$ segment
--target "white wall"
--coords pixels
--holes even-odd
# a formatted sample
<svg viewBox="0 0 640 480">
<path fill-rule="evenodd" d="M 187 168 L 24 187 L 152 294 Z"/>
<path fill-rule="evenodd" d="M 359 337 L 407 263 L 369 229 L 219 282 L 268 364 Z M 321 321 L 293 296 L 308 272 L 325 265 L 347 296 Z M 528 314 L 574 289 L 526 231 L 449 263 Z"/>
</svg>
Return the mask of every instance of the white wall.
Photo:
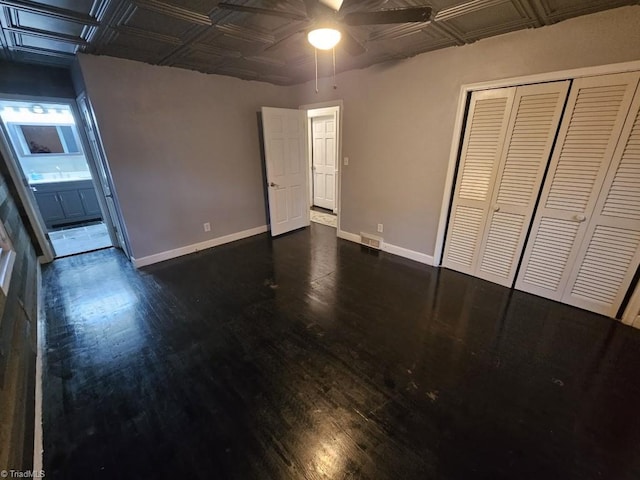
<svg viewBox="0 0 640 480">
<path fill-rule="evenodd" d="M 298 107 L 287 88 L 167 67 L 160 67 L 110 57 L 79 55 L 79 64 L 97 119 L 130 239 L 133 256 L 137 259 L 265 225 L 266 217 L 257 117 L 260 106 Z M 211 233 L 203 232 L 203 222 L 211 222 Z"/>
<path fill-rule="evenodd" d="M 344 99 L 343 155 L 350 158 L 350 166 L 343 166 L 341 225 L 346 232 L 376 232 L 376 224 L 384 223 L 384 242 L 429 255 L 433 254 L 460 89 L 464 84 L 640 59 L 640 6 L 631 6 L 573 19 L 552 26 L 516 32 L 480 41 L 473 44 L 426 53 L 404 61 L 341 74 L 337 78 L 338 90 L 332 91 L 330 82 L 322 80 L 320 93 L 316 95 L 311 82 L 297 87 L 298 103 L 303 104 L 339 99 Z"/>
</svg>

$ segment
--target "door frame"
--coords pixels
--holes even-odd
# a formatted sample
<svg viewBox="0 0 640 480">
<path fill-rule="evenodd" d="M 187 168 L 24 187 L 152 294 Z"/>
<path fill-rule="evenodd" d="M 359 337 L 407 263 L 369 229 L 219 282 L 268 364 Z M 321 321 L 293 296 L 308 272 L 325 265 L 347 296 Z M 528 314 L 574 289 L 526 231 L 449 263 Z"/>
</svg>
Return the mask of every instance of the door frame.
<svg viewBox="0 0 640 480">
<path fill-rule="evenodd" d="M 37 206 L 31 190 L 25 184 L 26 180 L 13 150 L 13 146 L 7 134 L 4 124 L 0 120 L 0 151 L 5 160 L 6 165 L 28 217 L 42 253 L 39 259 L 39 263 L 48 263 L 56 259 L 55 250 L 48 236 L 48 230 Z M 112 239 L 114 235 L 112 223 L 106 205 L 103 192 L 98 183 L 99 179 L 94 157 L 89 145 L 85 130 L 84 119 L 81 115 L 77 106 L 75 98 L 70 98 L 9 94 L 0 94 L 0 99 L 8 101 L 16 101 L 40 103 L 51 103 L 65 105 L 71 109 L 76 125 L 76 130 L 80 139 L 84 153 L 91 175 L 91 179 L 100 205 L 102 217 Z M 128 256 L 128 251 L 124 247 L 114 244 L 124 250 Z"/>
<path fill-rule="evenodd" d="M 338 144 L 340 135 L 338 131 L 340 124 L 339 119 L 340 111 L 340 107 L 323 107 L 325 108 L 311 109 L 307 110 L 307 117 L 308 147 L 308 156 L 309 192 L 309 202 L 312 207 L 313 205 L 314 190 L 313 159 L 313 119 L 323 117 L 333 116 L 336 123 L 336 133 L 337 139 L 335 147 L 335 155 L 336 163 L 335 167 L 337 170 L 334 174 L 334 189 L 335 195 L 333 213 L 337 214 L 338 178 L 339 173 L 341 169 L 340 165 L 339 148 Z"/>
<path fill-rule="evenodd" d="M 622 323 L 635 327 L 640 329 L 640 284 L 639 282 L 633 293 L 621 318 Z"/>
<path fill-rule="evenodd" d="M 10 141 L 5 130 L 4 124 L 0 120 L 0 152 L 18 194 L 19 199 L 23 206 L 33 230 L 35 236 L 42 253 L 38 260 L 42 263 L 50 263 L 55 257 L 54 248 L 47 235 L 47 231 L 44 227 L 44 221 L 40 213 L 39 209 L 35 207 L 35 199 L 33 199 L 24 184 L 23 176 L 17 164 Z"/>
<path fill-rule="evenodd" d="M 313 117 L 324 116 L 334 114 L 337 122 L 336 129 L 337 140 L 336 165 L 338 169 L 336 177 L 336 195 L 334 208 L 334 212 L 337 217 L 337 223 L 336 234 L 341 231 L 341 211 L 342 201 L 341 197 L 343 165 L 342 148 L 342 140 L 343 136 L 342 132 L 343 116 L 343 100 L 337 100 L 318 103 L 301 105 L 298 109 L 307 111 L 307 121 L 305 125 L 307 132 L 306 152 L 308 168 L 308 190 L 309 206 L 313 205 L 312 174 L 312 130 L 311 125 Z"/>
<path fill-rule="evenodd" d="M 640 60 L 628 62 L 595 66 L 538 74 L 470 84 L 463 84 L 460 88 L 457 110 L 452 135 L 451 147 L 445 181 L 433 257 L 433 266 L 441 266 L 443 257 L 445 240 L 453 198 L 459 155 L 464 133 L 463 129 L 468 109 L 468 100 L 473 92 L 476 91 L 564 80 L 574 80 L 579 78 L 636 71 L 640 70 Z M 632 299 L 628 304 L 623 315 L 630 322 L 640 315 L 640 281 L 635 288 Z"/>
<path fill-rule="evenodd" d="M 96 118 L 91 102 L 86 92 L 82 91 L 77 97 L 72 108 L 82 126 L 81 140 L 87 154 L 89 166 L 96 191 L 101 210 L 108 213 L 102 216 L 108 230 L 113 246 L 121 249 L 130 261 L 132 257 L 128 235 L 116 193 L 113 179 Z M 81 99 L 85 102 L 88 114 L 91 118 L 92 125 L 88 125 L 78 105 Z M 95 137 L 97 152 L 93 151 L 88 137 L 87 130 L 92 130 Z M 113 212 L 109 208 L 103 183 L 107 183 L 106 187 L 109 191 L 113 202 Z M 121 238 L 117 235 L 116 228 L 120 230 Z"/>
<path fill-rule="evenodd" d="M 455 122 L 453 129 L 451 145 L 437 232 L 433 258 L 433 266 L 441 266 L 450 207 L 453 197 L 453 189 L 460 148 L 462 143 L 463 128 L 467 112 L 467 100 L 474 91 L 503 88 L 538 83 L 566 80 L 573 80 L 577 78 L 628 72 L 640 70 L 640 61 L 627 62 L 600 66 L 587 67 L 576 69 L 525 76 L 515 77 L 499 80 L 461 85 Z"/>
</svg>

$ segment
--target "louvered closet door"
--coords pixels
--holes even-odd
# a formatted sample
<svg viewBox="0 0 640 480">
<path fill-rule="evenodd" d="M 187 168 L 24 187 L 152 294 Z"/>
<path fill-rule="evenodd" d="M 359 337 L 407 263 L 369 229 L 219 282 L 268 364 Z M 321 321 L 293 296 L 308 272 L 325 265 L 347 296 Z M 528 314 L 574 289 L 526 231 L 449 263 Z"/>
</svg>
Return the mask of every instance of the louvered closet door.
<svg viewBox="0 0 640 480">
<path fill-rule="evenodd" d="M 443 259 L 443 266 L 472 275 L 476 264 L 497 171 L 516 88 L 506 88 L 472 93 L 464 139 L 458 176 Z"/>
<path fill-rule="evenodd" d="M 588 225 L 585 237 L 562 300 L 564 302 L 613 317 L 615 316 L 629 287 L 640 262 L 640 92 L 636 92 L 635 97 L 600 195 L 592 218 Z"/>
<path fill-rule="evenodd" d="M 570 81 L 566 81 L 517 87 L 513 107 L 500 162 L 486 227 L 484 231 L 479 257 L 474 275 L 505 286 L 512 286 L 514 278 L 541 185 L 542 178 L 550 156 L 554 139 L 559 127 L 562 112 L 568 92 Z"/>
<path fill-rule="evenodd" d="M 562 300 L 574 264 L 607 172 L 638 82 L 639 74 L 633 73 L 579 79 L 574 81 L 550 166 L 516 283 L 516 288 L 556 300 Z"/>
</svg>

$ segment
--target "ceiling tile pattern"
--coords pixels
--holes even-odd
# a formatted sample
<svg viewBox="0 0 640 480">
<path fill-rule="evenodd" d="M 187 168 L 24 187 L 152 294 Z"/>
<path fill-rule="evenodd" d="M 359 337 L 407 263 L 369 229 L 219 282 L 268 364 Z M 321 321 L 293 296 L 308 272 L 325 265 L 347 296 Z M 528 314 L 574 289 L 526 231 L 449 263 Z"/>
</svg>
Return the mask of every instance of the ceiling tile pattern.
<svg viewBox="0 0 640 480">
<path fill-rule="evenodd" d="M 297 84 L 315 76 L 314 49 L 306 42 L 305 33 L 314 22 L 308 18 L 304 0 L 0 0 L 0 59 L 67 66 L 78 52 L 107 55 L 146 62 L 285 85 Z M 364 49 L 361 55 L 351 55 L 339 45 L 336 49 L 336 68 L 338 72 L 365 67 L 382 62 L 410 57 L 427 51 L 474 42 L 480 39 L 520 29 L 541 27 L 577 16 L 626 5 L 639 4 L 640 0 L 443 0 L 344 0 L 340 14 L 429 5 L 433 10 L 430 22 L 367 26 L 343 26 Z M 323 76 L 333 73 L 333 57 L 330 52 L 318 52 L 318 71 Z M 266 14 L 264 9 L 273 10 L 275 14 Z"/>
</svg>

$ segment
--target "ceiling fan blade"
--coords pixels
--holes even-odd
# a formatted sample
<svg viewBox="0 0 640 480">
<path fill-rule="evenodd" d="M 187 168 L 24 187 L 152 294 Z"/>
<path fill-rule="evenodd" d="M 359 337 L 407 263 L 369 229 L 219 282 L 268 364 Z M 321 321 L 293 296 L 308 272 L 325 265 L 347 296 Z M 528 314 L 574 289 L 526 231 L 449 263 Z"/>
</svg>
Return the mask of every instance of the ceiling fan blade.
<svg viewBox="0 0 640 480">
<path fill-rule="evenodd" d="M 316 13 L 316 11 L 318 4 L 317 0 L 304 0 L 304 3 L 307 15 L 310 18 L 314 18 Z"/>
<path fill-rule="evenodd" d="M 302 21 L 308 20 L 308 18 L 302 15 L 286 11 L 269 9 L 260 8 L 221 2 L 216 7 L 227 10 L 249 13 L 266 15 L 284 18 L 289 20 Z"/>
<path fill-rule="evenodd" d="M 306 29 L 298 29 L 291 32 L 276 40 L 275 42 L 264 49 L 265 52 L 273 50 L 277 48 L 282 44 L 286 42 L 293 37 L 298 35 L 301 33 L 305 32 Z"/>
<path fill-rule="evenodd" d="M 303 0 L 308 18 L 312 19 L 317 18 L 321 18 L 326 16 L 331 17 L 336 13 L 330 3 L 336 3 L 335 1 L 329 0 Z"/>
<path fill-rule="evenodd" d="M 339 11 L 342 6 L 343 2 L 343 0 L 318 0 L 319 2 L 320 3 L 330 8 L 335 11 Z"/>
<path fill-rule="evenodd" d="M 355 12 L 346 14 L 343 19 L 344 23 L 351 26 L 375 25 L 388 24 L 418 22 L 425 22 L 429 21 L 432 11 L 431 7 L 416 7 L 393 9 L 384 10 L 369 12 Z"/>
<path fill-rule="evenodd" d="M 353 56 L 357 56 L 362 54 L 366 52 L 365 47 L 354 37 L 344 29 L 342 29 L 342 37 L 340 42 L 338 45 L 342 47 L 348 53 Z"/>
</svg>

